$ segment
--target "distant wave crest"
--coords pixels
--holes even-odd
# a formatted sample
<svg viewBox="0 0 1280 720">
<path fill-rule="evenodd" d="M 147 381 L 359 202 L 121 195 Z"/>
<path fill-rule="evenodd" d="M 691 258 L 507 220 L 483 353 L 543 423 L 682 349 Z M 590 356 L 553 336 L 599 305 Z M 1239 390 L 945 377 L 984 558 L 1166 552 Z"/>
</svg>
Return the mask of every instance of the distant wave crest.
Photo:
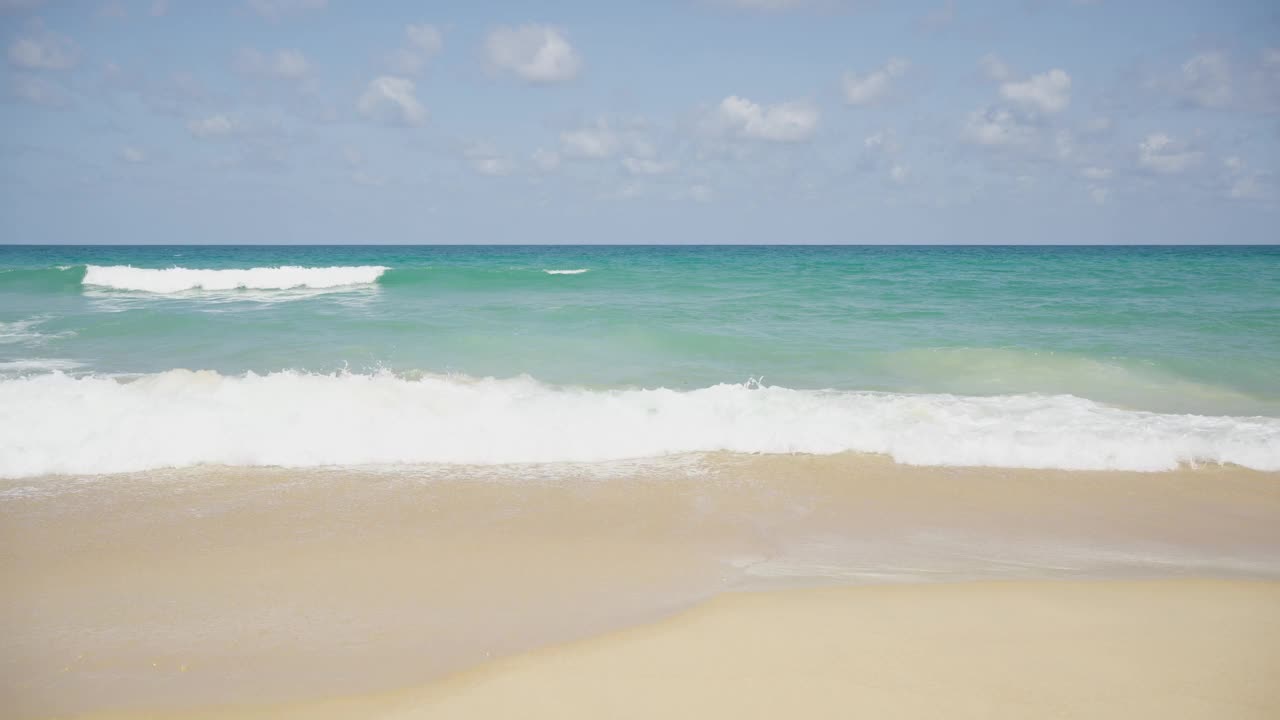
<svg viewBox="0 0 1280 720">
<path fill-rule="evenodd" d="M 530 378 L 480 379 L 451 376 L 402 377 L 392 374 L 315 374 L 289 371 L 260 375 L 227 376 L 208 371 L 171 370 L 131 380 L 52 373 L 0 380 L 0 476 L 124 472 L 205 464 L 289 467 L 418 464 L 488 464 L 604 461 L 703 452 L 830 454 L 844 452 L 882 453 L 905 464 L 1159 471 L 1190 463 L 1231 463 L 1261 470 L 1280 470 L 1280 419 L 1163 414 L 1119 409 L 1069 395 L 962 396 L 788 389 L 747 384 L 722 384 L 690 391 L 663 389 L 599 390 L 550 386 Z"/>
<path fill-rule="evenodd" d="M 551 275 L 573 275 L 585 273 L 590 269 L 582 268 L 580 269 L 545 269 L 544 272 Z"/>
<path fill-rule="evenodd" d="M 104 266 L 88 265 L 82 281 L 84 285 L 131 291 L 167 294 L 196 290 L 224 291 L 246 289 L 255 290 L 322 289 L 371 284 L 376 282 L 388 268 L 383 266 L 356 266 L 310 267 L 289 266 L 240 269 L 196 269 L 177 267 L 162 269 L 139 268 L 130 266 Z"/>
</svg>

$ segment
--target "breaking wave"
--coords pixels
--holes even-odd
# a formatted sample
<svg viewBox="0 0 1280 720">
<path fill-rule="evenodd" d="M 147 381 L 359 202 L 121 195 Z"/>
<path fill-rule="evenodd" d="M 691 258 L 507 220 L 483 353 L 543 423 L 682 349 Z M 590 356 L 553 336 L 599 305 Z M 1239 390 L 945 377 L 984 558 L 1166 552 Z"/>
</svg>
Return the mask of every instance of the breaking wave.
<svg viewBox="0 0 1280 720">
<path fill-rule="evenodd" d="M 833 454 L 843 452 L 881 453 L 905 464 L 1159 471 L 1196 463 L 1231 463 L 1262 470 L 1280 470 L 1280 419 L 1166 414 L 1118 409 L 1069 395 L 969 396 L 788 389 L 747 384 L 722 384 L 690 391 L 662 389 L 602 390 L 549 386 L 530 378 L 480 379 L 451 376 L 402 377 L 392 374 L 315 374 L 290 371 L 260 375 L 228 376 L 209 371 L 173 370 L 132 379 L 52 373 L 0 381 L 0 476 L 111 473 L 206 464 L 301 467 L 406 464 L 486 464 L 605 461 L 701 452 Z"/>
<path fill-rule="evenodd" d="M 178 267 L 163 269 L 138 268 L 130 266 L 105 266 L 87 265 L 82 282 L 86 286 L 94 286 L 120 290 L 168 294 L 197 290 L 223 291 L 244 289 L 253 290 L 324 289 L 373 284 L 389 268 L 381 266 L 300 267 L 296 266 L 262 267 L 243 269 L 194 269 Z"/>
</svg>

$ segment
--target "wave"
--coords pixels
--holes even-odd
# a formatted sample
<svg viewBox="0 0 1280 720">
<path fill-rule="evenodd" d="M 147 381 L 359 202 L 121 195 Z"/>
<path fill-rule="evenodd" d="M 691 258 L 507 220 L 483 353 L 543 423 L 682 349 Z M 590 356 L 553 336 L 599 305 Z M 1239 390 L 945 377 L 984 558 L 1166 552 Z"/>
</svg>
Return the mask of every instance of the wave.
<svg viewBox="0 0 1280 720">
<path fill-rule="evenodd" d="M 48 316 L 38 316 L 23 320 L 8 322 L 0 322 L 0 344 L 11 344 L 42 345 L 50 340 L 68 337 L 76 333 L 69 331 L 47 333 L 38 331 L 34 329 L 48 320 Z"/>
<path fill-rule="evenodd" d="M 105 266 L 87 265 L 82 281 L 84 285 L 121 290 L 166 294 L 197 290 L 271 290 L 340 288 L 375 283 L 388 268 L 383 266 L 300 267 L 296 266 L 262 267 L 243 269 L 194 269 L 179 267 L 160 269 L 137 268 L 130 266 Z"/>
<path fill-rule="evenodd" d="M 5 361 L 0 361 L 0 376 L 7 374 L 26 374 L 57 371 L 62 372 L 69 371 L 84 367 L 83 363 L 74 360 L 55 358 L 34 358 L 28 359 Z"/>
<path fill-rule="evenodd" d="M 173 370 L 129 380 L 99 376 L 70 377 L 59 372 L 0 381 L 0 476 L 111 473 L 205 464 L 296 467 L 407 464 L 487 464 L 606 461 L 703 452 L 834 454 L 844 452 L 883 453 L 905 464 L 1159 471 L 1196 463 L 1231 463 L 1261 470 L 1280 470 L 1280 419 L 1178 415 L 1122 410 L 1069 395 L 964 396 L 804 390 L 727 383 L 687 392 L 665 389 L 601 390 L 549 386 L 527 377 L 504 379 L 428 376 L 412 379 L 389 374 L 314 374 L 290 371 L 261 375 L 224 376 L 210 371 Z"/>
<path fill-rule="evenodd" d="M 583 269 L 544 269 L 543 272 L 552 275 L 573 275 L 585 273 L 589 271 L 589 269 L 581 268 Z"/>
</svg>

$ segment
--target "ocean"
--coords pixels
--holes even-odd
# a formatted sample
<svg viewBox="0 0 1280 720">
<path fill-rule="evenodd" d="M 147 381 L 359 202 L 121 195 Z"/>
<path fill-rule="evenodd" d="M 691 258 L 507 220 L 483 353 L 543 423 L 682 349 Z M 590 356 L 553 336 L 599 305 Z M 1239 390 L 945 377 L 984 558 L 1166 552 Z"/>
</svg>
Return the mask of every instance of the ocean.
<svg viewBox="0 0 1280 720">
<path fill-rule="evenodd" d="M 908 465 L 1156 471 L 1218 463 L 1280 471 L 1280 247 L 472 246 L 0 246 L 0 476 L 87 475 L 197 466 L 376 467 L 602 462 L 720 452 L 760 454 L 878 454 Z"/>
</svg>

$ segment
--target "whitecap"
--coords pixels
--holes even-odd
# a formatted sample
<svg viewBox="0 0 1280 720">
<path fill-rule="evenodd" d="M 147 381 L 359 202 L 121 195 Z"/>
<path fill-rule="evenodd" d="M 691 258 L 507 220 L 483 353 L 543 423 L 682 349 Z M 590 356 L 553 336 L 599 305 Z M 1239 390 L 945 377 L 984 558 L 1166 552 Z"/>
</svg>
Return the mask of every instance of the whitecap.
<svg viewBox="0 0 1280 720">
<path fill-rule="evenodd" d="M 1280 470 L 1280 418 L 1164 414 L 1126 410 L 1067 395 L 973 396 L 792 389 L 727 383 L 690 391 L 664 389 L 591 390 L 547 385 L 527 377 L 488 379 L 429 375 L 411 379 L 384 372 L 371 374 L 285 372 L 228 376 L 208 371 L 173 370 L 130 380 L 56 373 L 0 380 L 0 477 L 22 477 L 46 474 L 125 472 L 206 464 L 301 467 L 374 465 L 596 462 L 718 451 L 779 454 L 878 453 L 914 465 L 1160 471 L 1196 463 L 1229 463 L 1262 470 Z"/>
</svg>

